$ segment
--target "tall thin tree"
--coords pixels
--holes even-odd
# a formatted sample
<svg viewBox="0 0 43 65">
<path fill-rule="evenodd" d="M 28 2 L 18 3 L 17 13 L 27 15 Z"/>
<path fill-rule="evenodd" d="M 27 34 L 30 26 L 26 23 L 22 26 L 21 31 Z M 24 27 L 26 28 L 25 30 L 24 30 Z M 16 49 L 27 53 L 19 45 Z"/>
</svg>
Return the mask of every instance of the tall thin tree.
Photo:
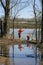
<svg viewBox="0 0 43 65">
<path fill-rule="evenodd" d="M 43 43 L 43 17 L 42 19 L 41 30 L 41 43 Z M 42 1 L 42 18 L 43 16 L 43 0 Z"/>
</svg>

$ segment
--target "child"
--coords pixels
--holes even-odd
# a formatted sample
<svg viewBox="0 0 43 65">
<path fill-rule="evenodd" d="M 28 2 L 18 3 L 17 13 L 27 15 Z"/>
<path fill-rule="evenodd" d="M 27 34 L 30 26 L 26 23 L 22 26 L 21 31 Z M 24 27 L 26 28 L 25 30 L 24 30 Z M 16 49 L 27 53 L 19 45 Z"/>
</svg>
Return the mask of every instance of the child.
<svg viewBox="0 0 43 65">
<path fill-rule="evenodd" d="M 30 38 L 30 34 L 27 34 L 27 47 L 30 48 L 30 47 L 28 43 Z"/>
<path fill-rule="evenodd" d="M 27 34 L 27 42 L 29 40 L 30 36 L 30 34 Z"/>
</svg>

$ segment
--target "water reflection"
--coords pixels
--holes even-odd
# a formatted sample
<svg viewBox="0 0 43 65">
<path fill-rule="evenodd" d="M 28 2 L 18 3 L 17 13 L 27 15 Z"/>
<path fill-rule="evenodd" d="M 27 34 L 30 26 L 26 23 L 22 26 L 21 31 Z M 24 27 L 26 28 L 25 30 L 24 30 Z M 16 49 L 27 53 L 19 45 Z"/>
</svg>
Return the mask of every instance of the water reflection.
<svg viewBox="0 0 43 65">
<path fill-rule="evenodd" d="M 5 62 L 2 64 L 0 64 L 1 65 L 40 65 L 41 56 L 39 48 L 35 48 L 37 47 L 34 45 L 29 44 L 27 48 L 27 45 L 25 44 L 23 45 L 7 45 L 2 47 L 2 53 L 0 53 L 2 56 L 6 57 Z"/>
<path fill-rule="evenodd" d="M 10 65 L 10 60 L 7 58 L 5 61 L 4 65 Z"/>
</svg>

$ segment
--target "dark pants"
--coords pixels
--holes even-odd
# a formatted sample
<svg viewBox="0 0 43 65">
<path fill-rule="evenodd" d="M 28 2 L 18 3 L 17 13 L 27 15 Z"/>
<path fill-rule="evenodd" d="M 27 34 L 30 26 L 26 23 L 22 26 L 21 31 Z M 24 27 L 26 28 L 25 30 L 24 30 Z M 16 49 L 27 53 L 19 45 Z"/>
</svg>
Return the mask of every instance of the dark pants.
<svg viewBox="0 0 43 65">
<path fill-rule="evenodd" d="M 29 36 L 27 36 L 27 46 L 29 46 Z"/>
<path fill-rule="evenodd" d="M 29 36 L 27 36 L 27 40 L 29 40 Z"/>
<path fill-rule="evenodd" d="M 21 35 L 22 34 L 18 33 L 20 39 L 21 36 Z"/>
</svg>

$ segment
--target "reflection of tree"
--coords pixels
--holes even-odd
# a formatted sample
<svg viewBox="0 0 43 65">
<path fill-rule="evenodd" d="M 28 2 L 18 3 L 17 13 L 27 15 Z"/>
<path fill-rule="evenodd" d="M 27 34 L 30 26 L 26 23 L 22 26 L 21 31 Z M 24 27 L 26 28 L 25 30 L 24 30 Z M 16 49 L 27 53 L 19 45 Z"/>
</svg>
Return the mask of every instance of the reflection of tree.
<svg viewBox="0 0 43 65">
<path fill-rule="evenodd" d="M 12 58 L 13 56 L 12 61 L 12 65 L 15 65 L 14 60 L 14 44 L 12 44 L 13 53 L 12 54 Z"/>
<path fill-rule="evenodd" d="M 7 65 L 12 65 L 10 64 L 15 65 L 14 60 L 14 45 L 12 45 L 13 52 L 12 57 L 13 58 L 7 57 L 9 54 L 9 50 L 7 49 L 7 45 L 5 49 L 7 50 L 3 52 L 5 52 L 5 53 L 4 57 L 5 55 L 6 57 L 6 59 L 4 64 Z M 8 53 L 8 55 L 6 55 L 7 51 Z"/>
<path fill-rule="evenodd" d="M 9 57 L 9 46 L 7 45 L 3 45 L 6 47 L 3 47 L 4 51 L 2 52 L 4 52 L 4 56 L 7 57 Z"/>
<path fill-rule="evenodd" d="M 4 65 L 10 65 L 10 61 L 8 57 L 5 61 Z"/>
<path fill-rule="evenodd" d="M 10 64 L 15 65 L 14 60 L 13 58 L 13 61 L 9 61 L 12 60 L 10 58 L 6 58 L 4 65 L 12 65 Z"/>
</svg>

